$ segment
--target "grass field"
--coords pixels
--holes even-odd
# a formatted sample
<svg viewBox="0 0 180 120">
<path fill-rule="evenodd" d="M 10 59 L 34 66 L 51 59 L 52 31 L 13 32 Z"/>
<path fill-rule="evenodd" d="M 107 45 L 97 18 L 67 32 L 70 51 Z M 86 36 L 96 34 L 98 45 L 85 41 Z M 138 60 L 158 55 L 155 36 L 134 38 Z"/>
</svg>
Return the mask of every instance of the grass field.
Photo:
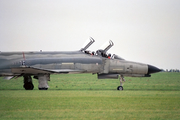
<svg viewBox="0 0 180 120">
<path fill-rule="evenodd" d="M 0 78 L 0 120 L 15 119 L 21 120 L 28 119 L 94 119 L 119 119 L 146 120 L 163 120 L 167 119 L 180 120 L 180 73 L 167 73 L 162 73 L 154 74 L 149 78 L 137 78 L 125 77 L 126 81 L 124 84 L 124 91 L 117 91 L 116 89 L 119 84 L 119 80 L 113 79 L 98 80 L 96 75 L 86 74 L 53 75 L 51 76 L 51 80 L 49 83 L 50 88 L 46 91 L 39 91 L 37 85 L 38 87 L 38 80 L 33 80 L 34 85 L 35 89 L 31 91 L 24 90 L 23 85 L 23 78 L 19 78 L 15 80 L 11 80 L 7 81 Z"/>
</svg>

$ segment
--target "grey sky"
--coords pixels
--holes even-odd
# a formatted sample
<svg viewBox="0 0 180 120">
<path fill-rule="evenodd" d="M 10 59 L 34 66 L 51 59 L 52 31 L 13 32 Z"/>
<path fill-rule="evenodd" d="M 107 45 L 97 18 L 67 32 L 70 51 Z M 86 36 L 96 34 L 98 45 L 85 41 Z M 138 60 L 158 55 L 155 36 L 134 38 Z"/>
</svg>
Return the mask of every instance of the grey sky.
<svg viewBox="0 0 180 120">
<path fill-rule="evenodd" d="M 37 51 L 41 50 L 46 51 L 68 51 L 79 50 L 87 39 L 91 36 L 97 41 L 89 48 L 92 50 L 98 50 L 107 40 L 112 40 L 115 44 L 109 52 L 117 54 L 127 60 L 151 64 L 164 69 L 176 68 L 180 70 L 180 55 L 179 51 L 180 45 L 180 0 L 0 0 L 0 51 Z"/>
</svg>

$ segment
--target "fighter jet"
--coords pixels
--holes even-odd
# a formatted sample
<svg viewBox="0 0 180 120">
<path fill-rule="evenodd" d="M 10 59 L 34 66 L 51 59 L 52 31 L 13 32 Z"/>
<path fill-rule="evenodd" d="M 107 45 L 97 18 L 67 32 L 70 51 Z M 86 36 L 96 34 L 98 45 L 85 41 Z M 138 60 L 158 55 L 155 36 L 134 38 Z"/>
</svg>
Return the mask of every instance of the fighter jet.
<svg viewBox="0 0 180 120">
<path fill-rule="evenodd" d="M 89 43 L 84 47 L 77 51 L 73 51 L 65 52 L 67 51 L 59 52 L 41 52 L 43 51 L 37 52 L 0 52 L 0 76 L 6 79 L 11 79 L 20 77 L 24 77 L 24 83 L 23 87 L 27 90 L 33 90 L 34 86 L 32 81 L 32 77 L 38 80 L 39 84 L 38 86 L 39 90 L 46 90 L 49 88 L 48 83 L 51 74 L 67 74 L 84 73 L 88 73 L 97 74 L 97 79 L 119 79 L 121 85 L 117 87 L 117 90 L 123 90 L 122 82 L 125 81 L 124 76 L 137 77 L 150 77 L 152 73 L 160 72 L 161 70 L 154 66 L 146 64 L 129 61 L 122 58 L 115 54 L 107 54 L 108 51 L 114 44 L 110 39 L 109 44 L 105 49 L 100 49 L 94 52 L 90 52 L 87 48 L 89 48 L 95 41 L 91 36 Z"/>
</svg>

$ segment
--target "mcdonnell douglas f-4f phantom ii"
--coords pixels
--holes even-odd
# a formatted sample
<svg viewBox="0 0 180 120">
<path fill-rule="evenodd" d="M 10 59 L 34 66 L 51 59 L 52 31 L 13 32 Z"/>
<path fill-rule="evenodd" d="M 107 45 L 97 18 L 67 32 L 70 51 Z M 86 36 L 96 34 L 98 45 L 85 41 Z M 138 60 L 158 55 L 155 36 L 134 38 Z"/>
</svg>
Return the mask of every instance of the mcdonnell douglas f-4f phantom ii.
<svg viewBox="0 0 180 120">
<path fill-rule="evenodd" d="M 50 80 L 50 74 L 55 74 L 78 73 L 88 73 L 97 74 L 97 79 L 120 79 L 120 86 L 117 87 L 117 90 L 123 90 L 122 83 L 124 81 L 124 76 L 139 77 L 150 77 L 152 73 L 160 72 L 160 69 L 151 65 L 139 63 L 135 62 L 127 61 L 115 54 L 111 55 L 106 52 L 114 45 L 112 41 L 109 41 L 109 45 L 104 49 L 97 50 L 96 52 L 90 52 L 86 49 L 96 41 L 90 37 L 90 42 L 83 48 L 78 51 L 66 52 L 9 52 L 0 52 L 0 75 L 7 79 L 17 78 L 23 76 L 24 80 L 24 84 L 23 87 L 27 90 L 33 90 L 34 88 L 31 75 L 40 82 L 38 86 L 39 90 L 46 90 L 49 88 L 48 83 Z"/>
</svg>

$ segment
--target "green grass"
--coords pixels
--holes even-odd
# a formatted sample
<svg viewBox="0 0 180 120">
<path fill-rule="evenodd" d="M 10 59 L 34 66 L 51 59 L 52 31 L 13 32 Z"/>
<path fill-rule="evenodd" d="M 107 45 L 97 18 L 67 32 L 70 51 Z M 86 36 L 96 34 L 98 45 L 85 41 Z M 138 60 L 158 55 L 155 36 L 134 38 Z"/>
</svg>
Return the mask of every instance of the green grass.
<svg viewBox="0 0 180 120">
<path fill-rule="evenodd" d="M 124 84 L 124 91 L 117 91 L 116 89 L 119 84 L 119 80 L 113 79 L 98 80 L 96 75 L 86 74 L 53 75 L 51 76 L 51 80 L 49 83 L 50 88 L 46 91 L 39 91 L 37 85 L 38 87 L 38 80 L 33 80 L 35 88 L 33 91 L 28 91 L 24 90 L 23 85 L 23 81 L 21 77 L 16 80 L 11 80 L 7 81 L 0 78 L 0 120 L 15 119 L 69 119 L 111 119 L 120 119 L 145 120 L 143 119 L 152 120 L 160 120 L 169 119 L 180 120 L 180 73 L 159 73 L 157 74 L 153 74 L 151 78 L 137 78 L 125 77 L 126 81 Z"/>
</svg>

